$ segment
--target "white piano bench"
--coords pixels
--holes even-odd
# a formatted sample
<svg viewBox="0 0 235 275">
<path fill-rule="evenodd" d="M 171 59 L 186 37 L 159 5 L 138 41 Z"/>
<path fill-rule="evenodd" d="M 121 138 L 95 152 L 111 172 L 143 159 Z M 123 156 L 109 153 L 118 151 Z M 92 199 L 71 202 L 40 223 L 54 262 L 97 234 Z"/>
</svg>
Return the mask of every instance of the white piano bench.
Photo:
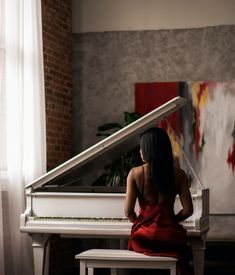
<svg viewBox="0 0 235 275">
<path fill-rule="evenodd" d="M 137 253 L 133 251 L 116 249 L 90 249 L 76 255 L 74 258 L 80 260 L 80 275 L 94 275 L 94 268 L 111 268 L 111 275 L 118 275 L 117 271 L 122 268 L 129 269 L 133 268 L 140 269 L 166 269 L 170 270 L 170 275 L 176 275 L 176 265 L 177 259 L 172 257 L 152 256 L 148 256 L 141 253 Z"/>
</svg>

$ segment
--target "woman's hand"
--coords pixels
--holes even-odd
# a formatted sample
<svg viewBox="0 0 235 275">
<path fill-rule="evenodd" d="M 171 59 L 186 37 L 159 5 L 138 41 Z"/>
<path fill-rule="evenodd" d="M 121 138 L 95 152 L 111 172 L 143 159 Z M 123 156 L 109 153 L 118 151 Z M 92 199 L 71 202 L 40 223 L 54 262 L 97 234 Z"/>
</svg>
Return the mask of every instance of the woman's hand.
<svg viewBox="0 0 235 275">
<path fill-rule="evenodd" d="M 129 173 L 127 179 L 126 190 L 125 209 L 125 215 L 131 222 L 135 222 L 135 221 L 137 218 L 137 216 L 134 210 L 137 197 L 137 187 L 136 187 L 134 171 L 135 168 L 132 168 Z"/>
<path fill-rule="evenodd" d="M 183 170 L 181 169 L 177 169 L 176 176 L 176 180 L 178 188 L 178 192 L 181 204 L 182 204 L 182 210 L 178 211 L 180 212 L 176 214 L 176 218 L 179 222 L 184 220 L 186 219 L 193 214 L 193 206 L 191 194 L 189 188 L 188 180 L 187 176 Z"/>
</svg>

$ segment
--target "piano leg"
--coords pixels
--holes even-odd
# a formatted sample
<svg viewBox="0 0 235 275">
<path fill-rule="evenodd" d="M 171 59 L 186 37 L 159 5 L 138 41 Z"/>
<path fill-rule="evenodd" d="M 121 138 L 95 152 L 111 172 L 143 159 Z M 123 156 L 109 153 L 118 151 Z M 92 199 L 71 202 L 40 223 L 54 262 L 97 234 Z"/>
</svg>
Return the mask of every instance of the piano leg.
<svg viewBox="0 0 235 275">
<path fill-rule="evenodd" d="M 193 258 L 194 271 L 194 275 L 204 275 L 204 266 L 205 250 L 205 246 L 206 234 L 202 235 L 201 238 L 195 237 L 188 238 L 190 243 L 192 248 Z"/>
<path fill-rule="evenodd" d="M 47 234 L 31 234 L 32 240 L 34 241 L 32 242 L 34 261 L 34 275 L 44 275 L 45 267 L 45 263 L 46 249 L 49 238 L 49 235 Z"/>
</svg>

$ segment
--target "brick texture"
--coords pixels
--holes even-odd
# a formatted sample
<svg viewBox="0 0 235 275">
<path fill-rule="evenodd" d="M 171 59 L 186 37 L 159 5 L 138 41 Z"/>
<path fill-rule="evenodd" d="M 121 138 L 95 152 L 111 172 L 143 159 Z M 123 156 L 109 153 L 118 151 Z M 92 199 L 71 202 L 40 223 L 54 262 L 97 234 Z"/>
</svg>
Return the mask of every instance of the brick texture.
<svg viewBox="0 0 235 275">
<path fill-rule="evenodd" d="M 47 170 L 50 170 L 72 157 L 72 48 L 73 44 L 72 37 L 72 27 L 71 0 L 42 0 L 43 47 L 44 61 L 45 89 L 46 111 L 47 157 Z M 74 257 L 75 253 L 73 240 L 69 239 L 65 240 L 54 236 L 50 242 L 50 254 L 49 275 L 73 274 L 74 266 Z"/>
<path fill-rule="evenodd" d="M 72 153 L 72 43 L 72 27 L 71 4 L 71 0 L 42 0 L 42 13 L 43 35 L 44 68 L 45 76 L 46 119 L 47 139 L 47 169 L 50 170 L 71 157 Z"/>
</svg>

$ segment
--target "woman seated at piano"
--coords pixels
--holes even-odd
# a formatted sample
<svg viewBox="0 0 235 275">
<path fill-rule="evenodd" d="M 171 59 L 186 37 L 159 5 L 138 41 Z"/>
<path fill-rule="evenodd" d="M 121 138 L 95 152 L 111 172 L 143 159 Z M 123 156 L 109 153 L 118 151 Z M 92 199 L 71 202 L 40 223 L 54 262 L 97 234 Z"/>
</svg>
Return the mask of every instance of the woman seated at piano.
<svg viewBox="0 0 235 275">
<path fill-rule="evenodd" d="M 148 255 L 174 257 L 178 259 L 177 264 L 177 275 L 190 274 L 186 258 L 187 244 L 186 230 L 178 223 L 189 217 L 193 212 L 193 205 L 187 177 L 183 170 L 174 166 L 174 162 L 170 140 L 164 129 L 157 128 L 151 128 L 144 132 L 140 137 L 140 154 L 143 162 L 142 166 L 132 168 L 128 174 L 127 181 L 125 208 L 125 214 L 129 220 L 133 223 L 131 233 L 128 244 L 128 249 Z M 180 213 L 174 213 L 174 206 L 175 198 L 178 193 L 182 206 Z M 135 203 L 138 198 L 140 209 L 138 216 L 134 209 Z"/>
</svg>

